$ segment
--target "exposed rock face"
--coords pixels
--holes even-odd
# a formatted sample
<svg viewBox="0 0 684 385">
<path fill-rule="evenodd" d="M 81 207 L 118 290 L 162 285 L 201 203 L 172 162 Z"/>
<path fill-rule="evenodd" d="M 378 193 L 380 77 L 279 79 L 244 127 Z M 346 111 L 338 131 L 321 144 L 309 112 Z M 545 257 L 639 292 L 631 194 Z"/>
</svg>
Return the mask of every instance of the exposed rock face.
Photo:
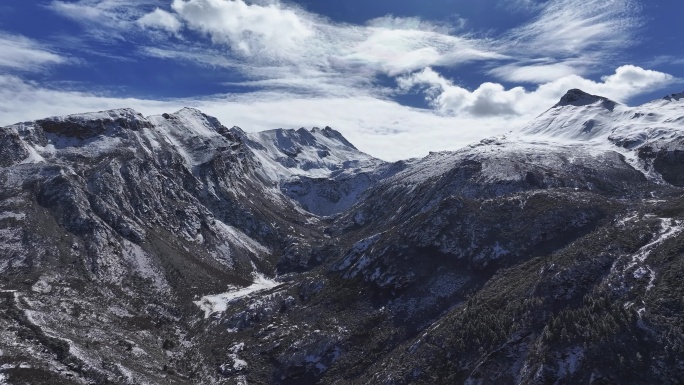
<svg viewBox="0 0 684 385">
<path fill-rule="evenodd" d="M 632 109 L 573 89 L 555 106 L 517 134 L 485 140 L 458 151 L 390 164 L 363 154 L 333 129 L 281 130 L 250 134 L 191 109 L 146 118 L 129 109 L 46 119 L 0 129 L 0 381 L 12 384 L 263 384 L 442 384 L 542 384 L 679 383 L 684 376 L 683 302 L 684 180 L 681 164 L 684 103 L 676 95 Z"/>
</svg>

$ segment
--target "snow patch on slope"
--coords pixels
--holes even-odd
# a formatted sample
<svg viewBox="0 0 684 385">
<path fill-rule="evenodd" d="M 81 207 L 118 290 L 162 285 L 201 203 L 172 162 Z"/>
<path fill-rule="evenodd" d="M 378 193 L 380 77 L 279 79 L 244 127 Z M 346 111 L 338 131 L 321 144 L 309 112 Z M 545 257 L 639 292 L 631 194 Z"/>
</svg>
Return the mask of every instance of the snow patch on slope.
<svg viewBox="0 0 684 385">
<path fill-rule="evenodd" d="M 216 221 L 216 225 L 223 235 L 225 235 L 230 244 L 238 245 L 243 249 L 258 257 L 270 253 L 269 249 L 239 230 L 220 221 Z"/>
<path fill-rule="evenodd" d="M 637 253 L 633 255 L 631 261 L 624 270 L 625 272 L 637 266 L 640 266 L 633 274 L 634 278 L 640 279 L 648 275 L 649 277 L 649 282 L 646 288 L 647 293 L 653 288 L 656 277 L 655 271 L 649 266 L 645 264 L 646 259 L 650 256 L 652 252 L 666 241 L 678 235 L 684 231 L 684 222 L 676 220 L 663 218 L 659 218 L 661 228 L 655 239 L 639 249 Z"/>
<path fill-rule="evenodd" d="M 259 273 L 254 273 L 254 283 L 248 287 L 236 288 L 235 287 L 224 293 L 202 297 L 199 301 L 193 302 L 205 312 L 205 318 L 208 318 L 213 313 L 226 311 L 230 302 L 236 299 L 248 296 L 255 293 L 274 288 L 282 284 L 282 283 L 270 279 Z"/>
<path fill-rule="evenodd" d="M 163 291 L 170 291 L 170 288 L 161 269 L 154 265 L 152 258 L 139 246 L 127 240 L 123 240 L 122 257 L 132 265 L 136 272 L 142 276 L 143 278 L 151 280 L 156 288 Z"/>
</svg>

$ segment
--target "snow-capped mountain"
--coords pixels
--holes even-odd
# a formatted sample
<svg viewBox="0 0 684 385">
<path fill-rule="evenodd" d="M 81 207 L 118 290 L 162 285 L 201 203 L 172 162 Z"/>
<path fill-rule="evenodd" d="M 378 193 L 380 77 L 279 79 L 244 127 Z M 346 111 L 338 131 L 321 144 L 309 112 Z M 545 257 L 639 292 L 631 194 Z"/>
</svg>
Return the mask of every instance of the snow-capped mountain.
<svg viewBox="0 0 684 385">
<path fill-rule="evenodd" d="M 631 149 L 658 141 L 669 141 L 681 137 L 684 120 L 684 102 L 680 94 L 671 96 L 635 107 L 629 107 L 599 96 L 591 95 L 575 89 L 568 92 L 560 102 L 537 118 L 520 132 L 526 136 L 535 135 L 562 140 L 589 141 L 605 141 Z"/>
<path fill-rule="evenodd" d="M 600 151 L 617 151 L 627 157 L 633 166 L 641 170 L 648 176 L 654 178 L 664 178 L 667 182 L 681 186 L 684 182 L 678 174 L 669 171 L 684 159 L 677 150 L 682 147 L 684 136 L 682 129 L 684 122 L 684 100 L 681 93 L 635 107 L 628 107 L 602 97 L 587 94 L 579 90 L 571 90 L 558 104 L 544 113 L 529 125 L 518 133 L 523 140 L 529 140 L 530 136 L 553 143 L 573 143 L 586 148 L 596 148 Z"/>
<path fill-rule="evenodd" d="M 279 129 L 249 134 L 245 135 L 247 144 L 258 155 L 262 165 L 264 175 L 273 181 L 278 181 L 296 176 L 303 176 L 311 178 L 329 178 L 334 175 L 350 170 L 358 172 L 372 170 L 385 163 L 359 151 L 338 132 L 328 127 L 323 129 L 315 128 L 308 130 L 302 128 L 295 130 Z"/>
<path fill-rule="evenodd" d="M 496 384 L 679 384 L 684 374 L 684 352 L 681 245 L 684 240 L 684 93 L 633 108 L 573 89 L 557 103 L 523 129 L 451 152 L 433 153 L 424 158 L 390 164 L 361 153 L 338 132 L 329 128 L 246 132 L 192 109 L 147 118 L 129 109 L 50 118 L 3 127 L 0 134 L 0 383 L 19 384 L 441 384 L 445 383 Z"/>
<path fill-rule="evenodd" d="M 258 160 L 261 166 L 259 171 L 264 179 L 279 187 L 286 195 L 300 203 L 306 210 L 319 215 L 332 215 L 347 209 L 356 202 L 361 194 L 382 177 L 388 165 L 384 162 L 359 151 L 338 132 L 329 127 L 321 128 L 291 130 L 279 129 L 257 133 L 243 134 L 242 138 Z"/>
</svg>

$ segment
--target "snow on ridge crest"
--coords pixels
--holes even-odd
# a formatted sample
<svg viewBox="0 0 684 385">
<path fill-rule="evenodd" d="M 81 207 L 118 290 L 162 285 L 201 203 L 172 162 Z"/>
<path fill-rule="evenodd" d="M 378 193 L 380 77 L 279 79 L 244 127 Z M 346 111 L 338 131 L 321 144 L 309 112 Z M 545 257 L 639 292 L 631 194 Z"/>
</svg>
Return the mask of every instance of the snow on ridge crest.
<svg viewBox="0 0 684 385">
<path fill-rule="evenodd" d="M 131 108 L 116 109 L 54 117 L 8 126 L 7 129 L 18 134 L 26 153 L 36 153 L 29 161 L 41 162 L 45 158 L 77 153 L 88 157 L 100 155 L 122 145 L 142 144 L 149 154 L 169 144 L 177 151 L 191 169 L 210 160 L 215 150 L 221 148 L 232 148 L 238 142 L 242 142 L 261 165 L 259 172 L 269 180 L 277 183 L 297 176 L 324 178 L 349 170 L 370 169 L 384 162 L 359 151 L 340 133 L 329 127 L 308 129 L 278 129 L 249 134 L 238 127 L 227 128 L 216 118 L 205 114 L 198 109 L 186 107 L 170 114 L 153 115 L 146 117 Z"/>
<path fill-rule="evenodd" d="M 672 103 L 684 99 L 684 94 L 675 94 L 635 107 L 630 107 L 616 103 L 606 98 L 588 94 L 580 90 L 575 89 L 568 92 L 557 105 L 542 114 L 519 132 L 528 135 L 542 135 L 550 138 L 589 141 L 599 140 L 603 142 L 607 139 L 613 142 L 623 142 L 618 138 L 644 136 L 654 139 L 659 138 L 665 139 L 664 133 L 679 135 L 684 129 L 684 114 L 679 103 Z"/>
<path fill-rule="evenodd" d="M 590 94 L 583 91 L 579 89 L 572 89 L 567 92 L 553 108 L 561 107 L 566 106 L 584 106 L 594 104 L 600 101 L 604 107 L 610 109 L 614 108 L 617 103 L 607 98 L 600 96 Z"/>
<path fill-rule="evenodd" d="M 90 112 L 66 115 L 64 116 L 54 116 L 39 120 L 39 121 L 43 121 L 66 122 L 66 121 L 75 122 L 103 121 L 110 120 L 115 121 L 120 119 L 136 121 L 142 121 L 146 120 L 142 114 L 131 108 L 122 108 L 118 109 L 113 109 L 94 112 Z"/>
<path fill-rule="evenodd" d="M 246 134 L 246 145 L 251 148 L 262 165 L 265 176 L 272 181 L 276 182 L 296 176 L 303 176 L 315 178 L 324 178 L 329 177 L 334 173 L 344 172 L 346 170 L 373 168 L 385 162 L 359 151 L 338 132 L 327 126 L 325 129 L 315 128 L 309 130 L 302 128 L 296 130 L 292 129 L 278 129 Z"/>
<path fill-rule="evenodd" d="M 161 115 L 153 115 L 148 118 L 158 127 L 163 127 L 165 128 L 174 127 L 179 135 L 183 132 L 187 135 L 192 135 L 203 136 L 209 138 L 218 136 L 224 127 L 218 119 L 212 116 L 207 115 L 196 108 L 185 107 L 171 114 L 165 113 Z"/>
</svg>

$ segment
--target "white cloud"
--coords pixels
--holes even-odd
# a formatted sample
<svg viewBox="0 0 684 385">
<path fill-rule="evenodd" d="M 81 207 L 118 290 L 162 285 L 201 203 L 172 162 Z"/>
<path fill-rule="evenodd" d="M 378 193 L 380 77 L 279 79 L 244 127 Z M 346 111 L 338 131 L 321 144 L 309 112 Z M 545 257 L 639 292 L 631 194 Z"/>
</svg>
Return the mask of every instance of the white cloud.
<svg viewBox="0 0 684 385">
<path fill-rule="evenodd" d="M 435 23 L 426 21 L 418 17 L 399 17 L 392 15 L 388 15 L 369 20 L 366 24 L 370 27 L 381 28 L 396 30 L 413 30 L 435 32 L 443 34 L 449 34 L 464 27 L 467 21 L 461 18 L 455 18 L 456 22 L 447 24 L 443 23 Z"/>
<path fill-rule="evenodd" d="M 517 87 L 506 91 L 502 85 L 493 83 L 484 83 L 472 92 L 462 87 L 455 85 L 430 68 L 427 68 L 420 72 L 400 78 L 398 82 L 400 88 L 407 91 L 418 86 L 426 86 L 427 99 L 437 111 L 445 115 L 453 116 L 484 117 L 514 115 L 519 114 L 516 108 L 516 101 L 526 93 L 522 87 Z"/>
<path fill-rule="evenodd" d="M 619 101 L 625 100 L 634 95 L 648 90 L 666 85 L 677 80 L 672 76 L 658 71 L 648 70 L 632 65 L 625 65 L 618 68 L 615 74 L 602 77 L 603 84 L 599 83 L 595 86 L 598 92 L 604 91 L 604 95 L 613 95 Z"/>
<path fill-rule="evenodd" d="M 171 7 L 186 24 L 190 28 L 210 36 L 214 42 L 229 44 L 234 51 L 247 56 L 255 56 L 273 58 L 290 57 L 301 49 L 302 45 L 306 44 L 306 40 L 314 35 L 314 31 L 309 21 L 302 18 L 294 11 L 283 7 L 278 3 L 273 3 L 265 5 L 255 4 L 248 4 L 240 0 L 229 1 L 221 0 L 173 0 Z"/>
<path fill-rule="evenodd" d="M 83 25 L 89 35 L 101 41 L 108 41 L 114 38 L 121 40 L 125 40 L 125 35 L 134 30 L 135 22 L 146 14 L 143 9 L 157 5 L 164 0 L 85 0 L 71 1 L 53 0 L 48 7 L 60 15 L 71 19 Z"/>
<path fill-rule="evenodd" d="M 569 62 L 555 63 L 532 64 L 524 63 L 509 64 L 498 67 L 490 71 L 489 73 L 499 78 L 510 82 L 523 83 L 536 83 L 538 84 L 552 81 L 570 75 L 581 75 L 588 72 L 587 63 L 584 61 L 576 64 L 570 61 Z"/>
<path fill-rule="evenodd" d="M 0 52 L 3 52 L 0 56 L 0 68 L 23 71 L 33 72 L 42 70 L 47 66 L 68 63 L 68 59 L 50 51 L 37 42 L 20 35 L 14 35 L 0 32 Z"/>
<path fill-rule="evenodd" d="M 327 89 L 337 92 L 340 87 L 368 87 L 377 75 L 398 76 L 428 67 L 453 67 L 472 62 L 483 62 L 489 74 L 510 82 L 540 84 L 571 75 L 584 75 L 600 67 L 606 57 L 627 44 L 632 37 L 631 29 L 636 25 L 634 0 L 554 0 L 544 1 L 518 0 L 515 6 L 537 14 L 530 22 L 497 37 L 481 38 L 460 31 L 466 22 L 458 18 L 450 24 L 428 22 L 416 17 L 396 17 L 390 15 L 370 20 L 364 26 L 336 23 L 279 0 L 89 0 L 69 2 L 54 0 L 51 8 L 88 26 L 93 34 L 111 39 L 112 34 L 123 39 L 134 31 L 131 22 L 149 29 L 163 29 L 182 39 L 165 41 L 154 34 L 154 46 L 149 44 L 138 50 L 139 54 L 174 60 L 190 61 L 203 66 L 233 68 L 247 79 L 245 85 L 277 85 L 292 84 L 303 93 L 308 87 L 313 95 Z M 180 37 L 183 29 L 201 33 L 211 41 L 194 41 Z M 353 89 L 346 93 L 359 93 Z"/>
<path fill-rule="evenodd" d="M 323 97 L 362 96 L 385 97 L 389 91 L 373 84 L 379 74 L 394 76 L 430 66 L 455 65 L 474 61 L 497 60 L 507 57 L 491 50 L 491 41 L 451 35 L 452 31 L 461 27 L 463 21 L 458 19 L 457 25 L 435 24 L 416 18 L 402 18 L 389 16 L 372 20 L 365 25 L 355 25 L 336 23 L 277 0 L 250 1 L 236 0 L 174 0 L 171 4 L 172 15 L 185 26 L 180 31 L 191 30 L 210 37 L 210 43 L 185 39 L 165 43 L 155 39 L 155 45 L 143 45 L 137 50 L 142 55 L 173 60 L 180 60 L 214 68 L 229 68 L 246 79 L 230 86 L 258 87 L 288 94 Z"/>
<path fill-rule="evenodd" d="M 605 65 L 616 53 L 632 45 L 637 39 L 635 33 L 641 22 L 638 17 L 639 6 L 636 0 L 551 0 L 543 2 L 531 0 L 518 0 L 510 5 L 518 8 L 538 12 L 537 16 L 529 22 L 504 34 L 498 41 L 500 49 L 515 57 L 515 61 L 493 69 L 489 73 L 507 81 L 515 82 L 544 83 L 569 75 L 584 75 L 592 71 L 605 70 Z"/>
<path fill-rule="evenodd" d="M 419 18 L 404 18 L 388 16 L 371 20 L 364 26 L 335 23 L 300 9 L 285 5 L 279 1 L 248 3 L 242 0 L 174 0 L 171 7 L 190 28 L 210 36 L 214 43 L 228 45 L 234 51 L 259 64 L 272 64 L 322 69 L 328 72 L 365 72 L 370 76 L 377 73 L 395 75 L 432 65 L 455 65 L 471 61 L 499 59 L 506 57 L 493 51 L 488 41 L 450 35 L 452 31 L 461 27 L 463 22 L 460 18 L 457 25 L 435 24 L 424 21 Z"/>
<path fill-rule="evenodd" d="M 363 97 L 373 95 L 378 96 L 394 94 L 394 89 L 384 88 L 370 84 L 367 78 L 350 76 L 346 83 L 335 77 L 329 77 L 327 80 L 324 75 L 315 73 L 311 75 L 318 78 L 316 82 L 312 83 L 311 78 L 306 76 L 306 73 L 302 73 L 301 76 L 291 76 L 273 79 L 269 79 L 239 82 L 225 82 L 224 85 L 231 86 L 256 87 L 262 89 L 268 89 L 270 93 L 277 92 L 302 96 L 331 98 L 340 97 Z M 264 93 L 257 93 L 260 95 Z"/>
<path fill-rule="evenodd" d="M 392 76 L 401 74 L 428 66 L 455 66 L 473 61 L 498 60 L 508 58 L 493 48 L 493 43 L 488 40 L 450 34 L 455 29 L 448 25 L 437 25 L 428 23 L 417 18 L 407 18 L 385 17 L 369 21 L 369 27 L 361 29 L 359 34 L 350 39 L 338 59 L 350 65 L 360 66 Z"/>
<path fill-rule="evenodd" d="M 462 37 L 448 35 L 428 30 L 391 29 L 384 27 L 372 27 L 367 32 L 367 36 L 362 40 L 357 42 L 342 55 L 338 59 L 349 65 L 354 64 L 393 76 L 429 66 L 453 66 L 475 61 L 506 59 L 508 57 L 497 52 L 490 47 L 490 43 L 484 40 L 475 40 Z"/>
<path fill-rule="evenodd" d="M 189 62 L 207 67 L 220 68 L 228 68 L 245 67 L 242 64 L 225 56 L 222 52 L 210 49 L 201 49 L 189 47 L 182 50 L 149 46 L 143 46 L 138 49 L 140 54 L 151 57 L 163 59 L 182 61 Z"/>
<path fill-rule="evenodd" d="M 546 2 L 540 14 L 534 21 L 510 32 L 510 41 L 515 44 L 515 49 L 526 49 L 536 54 L 563 55 L 573 55 L 597 48 L 609 48 L 630 43 L 633 29 L 639 21 L 634 17 L 637 5 L 634 0 L 553 0 Z"/>
<path fill-rule="evenodd" d="M 684 56 L 668 55 L 661 55 L 651 58 L 644 66 L 653 67 L 665 65 L 684 65 Z"/>
<path fill-rule="evenodd" d="M 143 28 L 160 29 L 175 34 L 177 34 L 182 27 L 182 23 L 177 19 L 175 15 L 158 8 L 152 12 L 145 15 L 136 21 Z"/>
<path fill-rule="evenodd" d="M 579 88 L 590 93 L 607 97 L 619 102 L 625 102 L 634 96 L 674 82 L 676 79 L 671 75 L 630 65 L 618 67 L 614 74 L 602 77 L 601 83 L 575 75 L 565 76 L 539 86 L 534 91 L 529 91 L 522 87 L 516 87 L 506 90 L 501 84 L 491 83 L 484 83 L 474 90 L 470 91 L 453 83 L 430 68 L 398 79 L 399 87 L 405 91 L 417 87 L 425 87 L 427 99 L 437 111 L 445 115 L 461 117 L 479 117 L 518 116 L 530 119 L 547 109 L 551 101 L 558 100 L 568 89 Z"/>
<path fill-rule="evenodd" d="M 109 39 L 113 36 L 124 39 L 134 31 L 130 24 L 135 22 L 150 29 L 158 27 L 178 35 L 183 28 L 200 33 L 210 38 L 211 45 L 200 41 L 163 41 L 155 39 L 156 46 L 144 49 L 141 53 L 190 61 L 196 55 L 198 64 L 215 66 L 217 53 L 224 57 L 223 66 L 237 68 L 261 68 L 248 74 L 259 72 L 263 78 L 273 78 L 267 71 L 298 74 L 302 71 L 316 70 L 324 74 L 326 79 L 333 75 L 343 80 L 350 74 L 365 74 L 368 78 L 380 74 L 393 76 L 429 66 L 456 65 L 474 61 L 507 59 L 493 48 L 493 41 L 453 35 L 466 21 L 457 18 L 450 24 L 435 24 L 416 18 L 404 18 L 388 16 L 368 21 L 368 25 L 354 25 L 334 22 L 277 0 L 247 1 L 241 0 L 144 0 L 137 2 L 130 0 L 80 0 L 74 3 L 54 0 L 51 5 L 52 9 L 83 24 L 93 36 Z M 146 13 L 142 11 L 152 5 L 167 5 L 172 12 L 161 9 Z M 211 52 L 212 59 L 198 52 L 198 47 Z"/>
</svg>

